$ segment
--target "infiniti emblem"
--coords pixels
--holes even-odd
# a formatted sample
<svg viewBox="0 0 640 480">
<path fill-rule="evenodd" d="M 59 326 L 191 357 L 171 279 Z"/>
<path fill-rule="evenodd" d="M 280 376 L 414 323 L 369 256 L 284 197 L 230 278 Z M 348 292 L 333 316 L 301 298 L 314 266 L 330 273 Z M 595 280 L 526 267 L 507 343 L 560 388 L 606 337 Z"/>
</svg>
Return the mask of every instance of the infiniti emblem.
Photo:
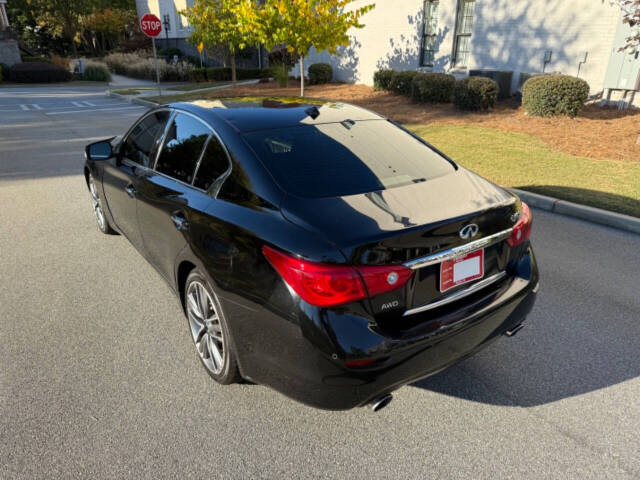
<svg viewBox="0 0 640 480">
<path fill-rule="evenodd" d="M 477 235 L 479 231 L 479 228 L 477 224 L 472 223 L 462 227 L 459 231 L 459 236 L 463 239 L 468 239 L 473 237 Z"/>
</svg>

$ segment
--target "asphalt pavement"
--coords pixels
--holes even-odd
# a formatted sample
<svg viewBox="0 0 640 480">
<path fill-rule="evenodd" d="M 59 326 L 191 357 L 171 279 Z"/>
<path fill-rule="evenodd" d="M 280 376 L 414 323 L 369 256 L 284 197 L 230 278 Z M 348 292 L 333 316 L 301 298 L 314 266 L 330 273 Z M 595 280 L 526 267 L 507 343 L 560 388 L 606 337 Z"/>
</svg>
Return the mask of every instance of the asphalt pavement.
<svg viewBox="0 0 640 480">
<path fill-rule="evenodd" d="M 82 171 L 82 151 L 85 143 L 122 133 L 145 109 L 104 97 L 104 87 L 0 88 L 0 478 L 433 478 L 640 479 L 640 236 L 534 209 L 533 241 L 542 276 L 538 301 L 523 330 L 513 338 L 500 340 L 475 356 L 435 376 L 397 391 L 390 406 L 375 414 L 367 408 L 335 413 L 306 407 L 260 385 L 219 386 L 212 382 L 199 364 L 180 307 L 161 278 L 121 236 L 103 236 L 96 227 Z"/>
</svg>

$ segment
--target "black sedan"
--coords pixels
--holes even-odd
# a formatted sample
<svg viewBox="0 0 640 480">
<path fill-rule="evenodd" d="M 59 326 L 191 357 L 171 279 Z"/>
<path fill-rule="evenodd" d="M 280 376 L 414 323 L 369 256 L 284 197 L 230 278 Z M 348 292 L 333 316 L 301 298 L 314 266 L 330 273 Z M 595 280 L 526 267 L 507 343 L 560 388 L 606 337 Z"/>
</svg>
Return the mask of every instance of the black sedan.
<svg viewBox="0 0 640 480">
<path fill-rule="evenodd" d="M 532 221 L 530 209 L 514 195 L 475 175 L 393 121 L 349 104 L 309 100 L 234 98 L 162 106 L 145 113 L 117 143 L 110 139 L 86 146 L 85 175 L 100 231 L 123 234 L 157 270 L 180 299 L 201 363 L 217 383 L 228 384 L 244 379 L 269 386 L 297 400 L 324 409 L 344 409 L 370 404 L 377 410 L 390 402 L 392 390 L 441 370 L 470 355 L 502 335 L 515 335 L 535 301 L 539 275 L 529 239 Z"/>
</svg>

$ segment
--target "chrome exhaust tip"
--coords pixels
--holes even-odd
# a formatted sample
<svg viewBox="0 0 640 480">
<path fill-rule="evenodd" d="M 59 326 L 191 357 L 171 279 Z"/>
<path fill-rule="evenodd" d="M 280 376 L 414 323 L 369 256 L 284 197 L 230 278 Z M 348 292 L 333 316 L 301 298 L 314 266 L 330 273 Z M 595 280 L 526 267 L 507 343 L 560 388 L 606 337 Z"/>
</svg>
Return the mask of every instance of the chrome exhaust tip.
<svg viewBox="0 0 640 480">
<path fill-rule="evenodd" d="M 510 330 L 508 330 L 503 334 L 508 337 L 512 337 L 516 335 L 524 326 L 523 324 L 519 324 Z"/>
<path fill-rule="evenodd" d="M 370 405 L 373 412 L 377 412 L 386 407 L 391 402 L 393 398 L 393 394 L 386 394 L 371 402 Z"/>
</svg>

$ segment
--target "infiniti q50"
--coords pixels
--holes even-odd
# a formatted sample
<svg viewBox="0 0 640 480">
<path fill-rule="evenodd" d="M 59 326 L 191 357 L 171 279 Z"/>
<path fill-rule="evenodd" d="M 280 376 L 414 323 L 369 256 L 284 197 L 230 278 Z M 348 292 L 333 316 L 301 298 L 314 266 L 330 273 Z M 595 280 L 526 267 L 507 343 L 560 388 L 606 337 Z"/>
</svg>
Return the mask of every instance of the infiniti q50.
<svg viewBox="0 0 640 480">
<path fill-rule="evenodd" d="M 370 404 L 377 410 L 388 403 L 394 390 L 445 368 L 483 348 L 498 337 L 517 333 L 535 301 L 539 275 L 529 238 L 533 219 L 529 208 L 513 194 L 476 175 L 393 121 L 361 108 L 338 102 L 232 98 L 161 106 L 142 115 L 118 142 L 111 138 L 86 146 L 85 176 L 99 230 L 106 234 L 121 233 L 156 269 L 179 298 L 200 362 L 215 381 L 226 385 L 244 379 L 271 387 L 305 404 L 328 409 L 346 409 Z"/>
</svg>

